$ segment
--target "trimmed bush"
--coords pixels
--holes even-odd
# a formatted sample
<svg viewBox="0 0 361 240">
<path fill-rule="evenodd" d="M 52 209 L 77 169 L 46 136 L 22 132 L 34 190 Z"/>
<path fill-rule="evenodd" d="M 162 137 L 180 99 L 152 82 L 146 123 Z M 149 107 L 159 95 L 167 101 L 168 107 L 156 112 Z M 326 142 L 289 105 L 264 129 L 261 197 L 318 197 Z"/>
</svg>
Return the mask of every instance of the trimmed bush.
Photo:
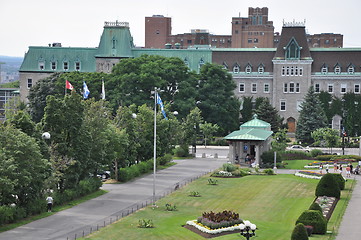
<svg viewBox="0 0 361 240">
<path fill-rule="evenodd" d="M 323 154 L 323 152 L 319 149 L 312 149 L 310 153 L 312 157 L 316 157 Z"/>
<path fill-rule="evenodd" d="M 344 190 L 345 188 L 345 182 L 346 182 L 344 178 L 341 174 L 335 173 L 331 173 L 334 177 L 337 182 L 338 182 L 340 190 Z"/>
<path fill-rule="evenodd" d="M 327 222 L 326 220 L 318 210 L 305 210 L 300 216 L 296 222 L 296 224 L 301 223 L 305 225 L 309 225 L 313 227 L 313 233 L 318 234 L 325 234 L 327 230 Z"/>
<path fill-rule="evenodd" d="M 274 169 L 265 169 L 263 172 L 267 175 L 274 175 L 275 174 L 273 170 Z"/>
<path fill-rule="evenodd" d="M 262 164 L 273 164 L 274 162 L 274 152 L 276 151 L 271 150 L 269 151 L 263 152 L 261 156 L 260 157 L 262 161 Z M 280 163 L 281 161 L 282 163 L 282 154 L 281 154 L 278 152 L 277 151 L 276 162 Z"/>
<path fill-rule="evenodd" d="M 308 236 L 306 229 L 304 225 L 305 224 L 299 223 L 295 226 L 295 227 L 293 231 L 291 236 L 291 240 L 307 240 L 309 239 Z"/>
<path fill-rule="evenodd" d="M 172 156 L 171 154 L 167 154 L 163 156 L 158 158 L 159 159 L 159 163 L 160 165 L 164 165 L 168 163 L 172 160 Z"/>
<path fill-rule="evenodd" d="M 224 171 L 228 172 L 232 172 L 236 170 L 237 170 L 237 167 L 235 165 L 228 163 L 224 163 L 222 167 Z"/>
<path fill-rule="evenodd" d="M 320 211 L 321 215 L 323 213 L 322 210 L 321 206 L 317 203 L 315 202 L 313 202 L 309 208 L 309 210 L 315 210 Z"/>
<path fill-rule="evenodd" d="M 327 173 L 329 174 L 325 174 L 320 180 L 316 188 L 315 194 L 317 197 L 320 196 L 336 197 L 338 200 L 340 197 L 341 192 L 339 186 L 339 185 L 332 173 Z"/>
<path fill-rule="evenodd" d="M 178 147 L 174 150 L 175 155 L 178 157 L 187 157 L 189 156 L 189 152 L 188 145 L 182 145 Z"/>
</svg>

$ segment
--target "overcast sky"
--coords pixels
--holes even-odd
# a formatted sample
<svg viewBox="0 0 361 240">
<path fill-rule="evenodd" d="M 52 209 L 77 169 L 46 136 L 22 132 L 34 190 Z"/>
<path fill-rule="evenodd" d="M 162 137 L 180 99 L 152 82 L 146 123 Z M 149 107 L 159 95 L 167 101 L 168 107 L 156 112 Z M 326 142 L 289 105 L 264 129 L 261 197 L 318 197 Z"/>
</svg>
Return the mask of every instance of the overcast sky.
<svg viewBox="0 0 361 240">
<path fill-rule="evenodd" d="M 306 21 L 306 28 L 309 34 L 324 33 L 333 33 L 344 34 L 344 47 L 361 47 L 361 20 L 360 16 L 361 0 L 300 0 L 296 1 L 274 0 L 176 0 L 107 0 L 103 1 L 85 0 L 63 0 L 59 1 L 39 0 L 0 0 L 0 55 L 11 56 L 23 56 L 30 46 L 46 46 L 50 43 L 59 42 L 65 47 L 97 47 L 99 42 L 105 21 L 122 21 L 129 22 L 131 33 L 137 46 L 144 46 L 144 20 L 146 16 L 163 15 L 172 18 L 172 34 L 179 34 L 188 32 L 192 29 L 208 29 L 211 33 L 219 35 L 224 34 L 231 35 L 231 18 L 239 16 L 248 18 L 248 7 L 269 7 L 269 20 L 274 22 L 275 31 L 281 31 L 283 20 L 287 22 L 294 21 Z"/>
</svg>

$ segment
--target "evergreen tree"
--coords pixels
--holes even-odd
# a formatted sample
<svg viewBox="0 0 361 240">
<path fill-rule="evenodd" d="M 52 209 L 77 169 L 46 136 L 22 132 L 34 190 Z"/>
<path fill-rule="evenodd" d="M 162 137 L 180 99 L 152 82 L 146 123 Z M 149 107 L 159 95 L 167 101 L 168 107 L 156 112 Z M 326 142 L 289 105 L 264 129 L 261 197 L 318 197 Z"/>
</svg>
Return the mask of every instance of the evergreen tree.
<svg viewBox="0 0 361 240">
<path fill-rule="evenodd" d="M 262 120 L 270 124 L 271 124 L 271 130 L 274 132 L 278 132 L 282 125 L 283 119 L 278 113 L 277 109 L 273 107 L 270 103 L 268 98 L 258 98 L 257 97 L 256 102 L 257 104 L 257 98 L 260 103 L 254 112 L 257 114 L 258 119 Z"/>
<path fill-rule="evenodd" d="M 319 128 L 323 128 L 327 126 L 327 118 L 321 106 L 319 99 L 315 93 L 311 85 L 308 92 L 305 97 L 304 101 L 301 106 L 301 109 L 299 118 L 296 131 L 296 136 L 297 140 L 303 143 L 311 144 L 313 141 L 311 134 L 314 131 Z"/>
</svg>

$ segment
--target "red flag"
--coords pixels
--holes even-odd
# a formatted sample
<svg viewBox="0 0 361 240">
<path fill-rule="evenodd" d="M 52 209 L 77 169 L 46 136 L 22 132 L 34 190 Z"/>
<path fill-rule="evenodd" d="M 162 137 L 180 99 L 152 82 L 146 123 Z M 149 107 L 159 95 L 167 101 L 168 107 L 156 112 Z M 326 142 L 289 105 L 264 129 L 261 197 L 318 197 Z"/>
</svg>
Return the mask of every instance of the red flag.
<svg viewBox="0 0 361 240">
<path fill-rule="evenodd" d="M 66 84 L 65 85 L 66 89 L 73 90 L 74 88 L 68 80 L 66 80 Z"/>
</svg>

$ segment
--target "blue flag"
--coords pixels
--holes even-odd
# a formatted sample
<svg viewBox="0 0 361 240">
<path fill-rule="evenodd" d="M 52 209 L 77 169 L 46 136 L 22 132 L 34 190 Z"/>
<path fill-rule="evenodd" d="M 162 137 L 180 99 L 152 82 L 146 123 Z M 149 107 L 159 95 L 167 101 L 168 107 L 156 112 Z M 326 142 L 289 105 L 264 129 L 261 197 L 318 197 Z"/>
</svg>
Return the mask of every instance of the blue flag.
<svg viewBox="0 0 361 240">
<path fill-rule="evenodd" d="M 84 80 L 83 82 L 83 98 L 86 99 L 87 99 L 90 93 L 90 92 Z"/>
<path fill-rule="evenodd" d="M 165 119 L 168 120 L 168 119 L 164 110 L 164 106 L 162 101 L 158 93 L 157 94 L 157 104 L 159 104 L 160 108 Z"/>
</svg>

